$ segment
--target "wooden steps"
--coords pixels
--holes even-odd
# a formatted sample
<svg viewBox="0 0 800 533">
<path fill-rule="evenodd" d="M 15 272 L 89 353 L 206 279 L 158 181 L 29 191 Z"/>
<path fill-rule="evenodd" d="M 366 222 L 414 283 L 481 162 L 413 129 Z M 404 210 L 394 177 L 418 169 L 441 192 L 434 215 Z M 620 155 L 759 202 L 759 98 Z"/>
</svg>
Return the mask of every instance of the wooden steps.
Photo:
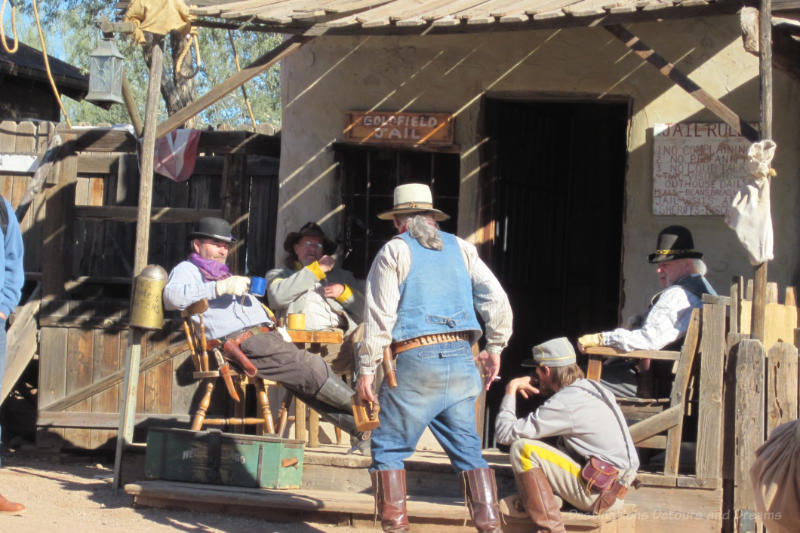
<svg viewBox="0 0 800 533">
<path fill-rule="evenodd" d="M 144 470 L 124 480 L 126 492 L 133 495 L 135 505 L 197 509 L 213 512 L 229 512 L 268 517 L 272 520 L 298 521 L 302 520 L 342 524 L 355 524 L 372 527 L 373 513 L 370 478 L 367 469 L 371 462 L 369 457 L 348 453 L 345 446 L 324 445 L 319 448 L 305 450 L 303 479 L 300 491 L 272 491 L 234 487 L 175 483 L 167 481 L 137 481 L 144 478 Z M 638 529 L 650 533 L 673 533 L 677 531 L 691 531 L 695 533 L 719 533 L 721 528 L 722 496 L 721 486 L 708 484 L 702 479 L 691 476 L 666 476 L 658 474 L 639 473 L 643 486 L 629 492 L 626 503 L 635 505 L 636 513 L 615 524 L 606 524 L 607 515 L 564 514 L 571 531 L 593 531 L 610 532 L 625 531 L 634 517 Z M 459 481 L 443 452 L 418 451 L 406 463 L 409 507 L 415 532 L 475 532 L 471 525 L 462 525 L 466 515 Z M 484 457 L 495 471 L 500 499 L 516 492 L 514 480 L 507 454 L 494 450 L 484 450 Z M 505 529 L 507 533 L 523 533 L 530 524 L 509 519 Z M 212 493 L 215 499 L 210 504 L 201 498 Z"/>
<path fill-rule="evenodd" d="M 304 520 L 361 525 L 372 522 L 374 514 L 374 502 L 371 492 L 357 492 L 301 489 L 291 490 L 276 490 L 234 487 L 225 487 L 223 492 L 219 486 L 156 480 L 126 484 L 125 492 L 134 496 L 134 504 L 155 507 L 177 507 L 207 512 L 221 512 L 262 516 L 272 519 Z M 475 532 L 470 520 L 464 526 L 464 519 L 468 512 L 461 498 L 409 495 L 407 504 L 410 521 L 415 531 Z M 572 512 L 562 513 L 568 531 L 608 533 L 635 533 L 636 506 L 628 504 L 623 509 L 598 516 Z M 530 530 L 531 522 L 520 519 L 509 519 L 503 530 L 508 533 L 522 533 Z"/>
</svg>

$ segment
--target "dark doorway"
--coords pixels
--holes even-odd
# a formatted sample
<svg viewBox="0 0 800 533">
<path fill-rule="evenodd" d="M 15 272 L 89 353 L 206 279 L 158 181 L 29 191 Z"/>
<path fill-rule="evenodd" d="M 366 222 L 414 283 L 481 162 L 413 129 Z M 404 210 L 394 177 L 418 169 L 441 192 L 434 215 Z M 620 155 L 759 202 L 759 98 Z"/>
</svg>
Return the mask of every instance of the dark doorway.
<svg viewBox="0 0 800 533">
<path fill-rule="evenodd" d="M 485 105 L 487 171 L 484 182 L 484 213 L 495 228 L 494 241 L 489 259 L 495 272 L 509 295 L 514 313 L 514 331 L 510 345 L 503 354 L 502 382 L 526 372 L 519 364 L 531 357 L 530 347 L 551 338 L 565 336 L 574 342 L 580 334 L 613 328 L 617 325 L 620 300 L 620 270 L 627 132 L 629 112 L 628 102 L 601 103 L 548 101 L 534 102 L 487 98 Z M 503 388 L 495 384 L 487 399 L 490 411 L 487 444 L 492 442 L 493 415 L 502 397 Z"/>
<path fill-rule="evenodd" d="M 379 249 L 397 233 L 391 222 L 377 219 L 378 213 L 391 209 L 393 202 L 393 191 L 397 185 L 410 182 L 425 183 L 431 187 L 435 206 L 452 217 L 439 225 L 444 231 L 455 233 L 457 226 L 459 183 L 459 153 L 444 153 L 391 149 L 383 147 L 354 147 L 341 144 L 336 146 L 336 157 L 339 164 L 339 177 L 341 181 L 342 201 L 345 207 L 344 226 L 340 240 L 344 248 L 343 267 L 361 279 L 366 278 L 373 260 Z"/>
</svg>

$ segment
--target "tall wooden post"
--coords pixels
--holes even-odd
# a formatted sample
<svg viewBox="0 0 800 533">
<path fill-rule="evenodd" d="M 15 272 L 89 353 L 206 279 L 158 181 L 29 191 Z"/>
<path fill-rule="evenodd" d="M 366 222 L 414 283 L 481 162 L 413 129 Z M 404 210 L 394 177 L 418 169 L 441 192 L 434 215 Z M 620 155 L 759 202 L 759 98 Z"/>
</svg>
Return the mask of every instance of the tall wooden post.
<svg viewBox="0 0 800 533">
<path fill-rule="evenodd" d="M 772 43 L 771 20 L 771 0 L 761 0 L 759 14 L 759 62 L 760 84 L 760 119 L 761 139 L 772 139 Z M 754 267 L 754 289 L 751 332 L 751 338 L 759 340 L 763 342 L 765 329 L 765 315 L 767 272 L 767 263 L 766 261 Z"/>
<path fill-rule="evenodd" d="M 163 61 L 163 37 L 153 35 L 157 41 L 152 50 L 142 147 L 140 185 L 137 218 L 136 242 L 133 275 L 135 279 L 145 266 L 148 258 L 154 153 Z M 124 447 L 132 441 L 134 424 L 143 331 L 131 325 L 129 348 L 126 354 L 126 365 L 123 389 L 124 393 L 123 404 L 120 414 L 116 447 L 113 486 L 117 490 L 120 484 L 121 463 Z"/>
</svg>

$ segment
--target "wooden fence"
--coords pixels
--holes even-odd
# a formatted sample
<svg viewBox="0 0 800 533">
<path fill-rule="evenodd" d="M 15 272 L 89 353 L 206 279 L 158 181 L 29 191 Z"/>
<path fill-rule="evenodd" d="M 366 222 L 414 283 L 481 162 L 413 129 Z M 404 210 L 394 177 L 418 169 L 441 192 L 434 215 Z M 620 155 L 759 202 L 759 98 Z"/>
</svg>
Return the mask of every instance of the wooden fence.
<svg viewBox="0 0 800 533">
<path fill-rule="evenodd" d="M 798 418 L 798 403 L 800 396 L 798 385 L 798 346 L 800 342 L 796 296 L 793 286 L 784 290 L 783 302 L 779 302 L 779 289 L 776 283 L 768 284 L 767 293 L 764 343 L 749 338 L 753 291 L 752 280 L 745 285 L 742 280 L 736 280 L 731 289 L 731 308 L 728 338 L 729 350 L 725 365 L 725 470 L 724 532 L 762 532 L 763 527 L 756 509 L 749 472 L 755 458 L 755 452 L 777 426 Z"/>
</svg>

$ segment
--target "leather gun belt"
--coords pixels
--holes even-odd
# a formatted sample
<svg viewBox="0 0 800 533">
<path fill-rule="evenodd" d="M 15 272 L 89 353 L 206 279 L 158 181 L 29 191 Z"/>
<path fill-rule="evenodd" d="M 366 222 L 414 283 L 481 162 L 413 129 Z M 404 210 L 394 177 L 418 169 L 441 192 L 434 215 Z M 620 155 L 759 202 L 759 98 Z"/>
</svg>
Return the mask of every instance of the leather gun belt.
<svg viewBox="0 0 800 533">
<path fill-rule="evenodd" d="M 422 346 L 438 344 L 463 340 L 469 340 L 470 336 L 469 331 L 460 331 L 460 332 L 436 334 L 426 335 L 394 343 L 391 346 L 392 351 L 395 355 L 408 350 Z"/>
<path fill-rule="evenodd" d="M 254 326 L 246 329 L 235 332 L 225 337 L 225 340 L 232 340 L 238 345 L 242 342 L 251 337 L 259 334 L 268 332 L 272 330 L 272 328 L 265 326 Z"/>
</svg>

